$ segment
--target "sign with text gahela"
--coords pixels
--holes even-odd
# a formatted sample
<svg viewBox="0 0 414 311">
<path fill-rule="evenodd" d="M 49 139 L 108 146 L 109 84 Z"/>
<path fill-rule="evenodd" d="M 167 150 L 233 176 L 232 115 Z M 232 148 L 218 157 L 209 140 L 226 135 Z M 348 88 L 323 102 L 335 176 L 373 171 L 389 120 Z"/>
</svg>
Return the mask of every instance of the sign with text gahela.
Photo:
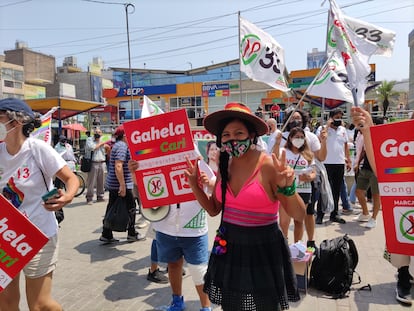
<svg viewBox="0 0 414 311">
<path fill-rule="evenodd" d="M 139 164 L 139 168 L 135 173 L 138 188 L 143 208 L 150 208 L 182 202 L 194 200 L 195 198 L 191 190 L 184 172 L 187 167 L 186 156 L 193 161 L 197 157 L 195 150 L 187 114 L 183 108 L 175 111 L 156 115 L 124 123 L 124 128 L 132 159 L 137 160 Z"/>
<path fill-rule="evenodd" d="M 371 134 L 374 151 L 383 214 L 384 228 L 386 236 L 386 242 L 387 248 L 390 253 L 404 254 L 414 256 L 414 120 L 376 126 L 371 128 Z"/>
<path fill-rule="evenodd" d="M 10 203 L 4 196 L 0 194 L 0 291 L 2 291 L 24 267 L 39 251 L 47 242 L 48 238 L 25 216 Z"/>
</svg>

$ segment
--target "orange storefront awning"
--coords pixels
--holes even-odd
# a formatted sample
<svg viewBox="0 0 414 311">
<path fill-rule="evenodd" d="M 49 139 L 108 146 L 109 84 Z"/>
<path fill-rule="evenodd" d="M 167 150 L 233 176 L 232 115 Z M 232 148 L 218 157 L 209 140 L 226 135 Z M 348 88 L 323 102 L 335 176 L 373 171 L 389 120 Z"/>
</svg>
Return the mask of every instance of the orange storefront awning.
<svg viewBox="0 0 414 311">
<path fill-rule="evenodd" d="M 44 114 L 54 107 L 59 107 L 53 114 L 54 119 L 62 120 L 71 117 L 80 113 L 88 111 L 92 109 L 97 108 L 103 107 L 106 105 L 100 102 L 95 102 L 70 98 L 60 97 L 51 97 L 53 98 L 32 99 L 28 99 L 24 101 L 33 109 L 31 110 Z"/>
</svg>

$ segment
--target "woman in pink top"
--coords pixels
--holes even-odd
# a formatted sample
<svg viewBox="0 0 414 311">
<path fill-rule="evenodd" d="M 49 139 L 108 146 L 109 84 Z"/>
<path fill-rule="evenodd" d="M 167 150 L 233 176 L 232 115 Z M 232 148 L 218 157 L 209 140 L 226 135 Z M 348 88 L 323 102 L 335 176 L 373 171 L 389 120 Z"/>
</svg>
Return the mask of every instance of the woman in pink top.
<svg viewBox="0 0 414 311">
<path fill-rule="evenodd" d="M 267 133 L 267 125 L 263 120 L 253 115 L 248 107 L 239 103 L 228 103 L 224 109 L 208 115 L 204 120 L 204 127 L 217 137 L 217 145 L 220 149 L 218 178 L 212 196 L 207 196 L 200 187 L 198 168 L 188 161 L 189 168 L 186 173 L 195 196 L 205 210 L 212 216 L 220 214 L 222 219 L 215 241 L 210 258 L 208 270 L 205 277 L 204 291 L 209 294 L 210 301 L 221 306 L 224 311 L 233 310 L 276 310 L 289 308 L 288 301 L 298 301 L 299 297 L 291 262 L 289 249 L 285 239 L 277 224 L 279 205 L 279 201 L 285 206 L 286 212 L 295 219 L 304 219 L 305 211 L 304 203 L 296 192 L 294 171 L 286 164 L 285 155 L 281 155 L 280 162 L 273 154 L 272 158 L 255 146 L 259 136 Z"/>
</svg>

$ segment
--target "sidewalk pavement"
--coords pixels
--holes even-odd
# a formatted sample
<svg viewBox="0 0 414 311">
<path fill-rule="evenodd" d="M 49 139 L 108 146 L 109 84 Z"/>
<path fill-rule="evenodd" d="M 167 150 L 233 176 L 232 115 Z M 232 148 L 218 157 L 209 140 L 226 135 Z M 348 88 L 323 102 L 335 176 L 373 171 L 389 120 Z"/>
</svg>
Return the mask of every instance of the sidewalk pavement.
<svg viewBox="0 0 414 311">
<path fill-rule="evenodd" d="M 148 238 L 144 241 L 130 243 L 126 242 L 126 233 L 114 233 L 115 238 L 121 238 L 117 244 L 104 245 L 99 240 L 102 228 L 102 221 L 107 203 L 95 203 L 88 206 L 83 196 L 74 200 L 69 206 L 65 207 L 65 218 L 60 229 L 60 250 L 58 267 L 54 274 L 53 289 L 53 297 L 61 303 L 65 311 L 99 311 L 132 310 L 137 311 L 164 310 L 171 300 L 171 291 L 169 285 L 152 283 L 146 279 L 150 262 L 150 249 L 152 240 Z M 376 229 L 366 229 L 359 223 L 352 220 L 355 215 L 342 216 L 348 221 L 345 225 L 327 222 L 327 215 L 324 224 L 316 226 L 315 234 L 317 245 L 324 239 L 336 237 L 348 233 L 355 241 L 359 254 L 359 262 L 356 270 L 360 275 L 362 282 L 353 286 L 358 288 L 369 283 L 373 291 L 364 291 L 352 290 L 348 298 L 336 300 L 327 298 L 322 293 L 310 288 L 306 295 L 302 293 L 302 298 L 299 302 L 291 304 L 291 310 L 345 311 L 352 310 L 364 311 L 377 310 L 381 311 L 390 310 L 394 311 L 411 309 L 400 305 L 395 301 L 396 270 L 382 258 L 385 240 L 381 213 L 379 213 Z M 188 270 L 183 280 L 183 292 L 187 306 L 186 311 L 198 311 L 200 307 L 198 297 Z M 209 236 L 211 245 L 220 217 L 209 218 Z M 22 296 L 20 306 L 22 311 L 28 311 L 24 293 L 24 283 L 22 278 L 21 282 Z M 293 221 L 289 231 L 289 239 L 293 241 Z M 221 310 L 219 306 L 214 306 L 214 311 Z M 146 233 L 147 229 L 141 229 L 140 233 Z"/>
</svg>

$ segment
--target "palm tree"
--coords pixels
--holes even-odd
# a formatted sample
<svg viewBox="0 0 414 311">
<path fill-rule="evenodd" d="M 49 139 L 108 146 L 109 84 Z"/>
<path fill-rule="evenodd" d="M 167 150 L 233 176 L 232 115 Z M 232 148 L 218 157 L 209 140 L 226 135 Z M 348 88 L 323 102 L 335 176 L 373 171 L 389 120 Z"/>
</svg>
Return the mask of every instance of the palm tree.
<svg viewBox="0 0 414 311">
<path fill-rule="evenodd" d="M 383 116 L 385 117 L 390 104 L 390 102 L 393 96 L 399 95 L 399 92 L 395 91 L 393 91 L 393 89 L 396 83 L 396 81 L 388 81 L 384 80 L 378 87 L 376 91 L 378 96 L 378 99 L 382 102 L 383 112 Z"/>
</svg>

